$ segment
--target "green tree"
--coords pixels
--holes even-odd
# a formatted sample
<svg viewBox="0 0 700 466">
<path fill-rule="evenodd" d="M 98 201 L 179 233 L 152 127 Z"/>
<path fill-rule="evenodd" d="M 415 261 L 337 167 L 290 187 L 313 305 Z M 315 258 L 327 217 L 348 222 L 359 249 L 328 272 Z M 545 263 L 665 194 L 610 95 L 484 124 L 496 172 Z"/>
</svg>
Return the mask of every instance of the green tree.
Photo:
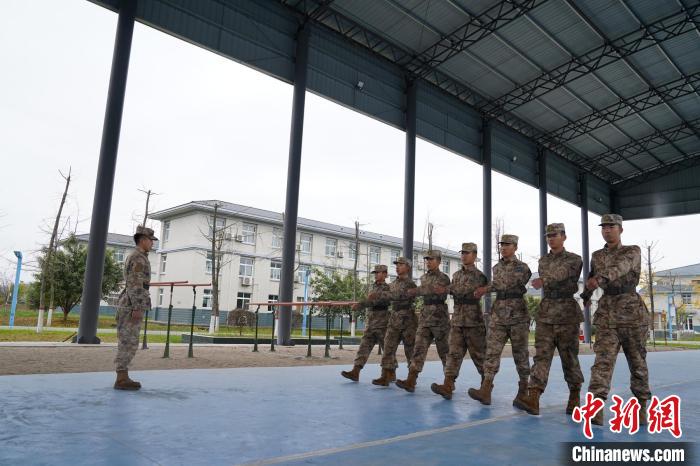
<svg viewBox="0 0 700 466">
<path fill-rule="evenodd" d="M 535 318 L 539 309 L 539 305 L 542 298 L 535 297 L 530 295 L 525 295 L 528 312 L 530 320 L 532 322 Z"/>
<path fill-rule="evenodd" d="M 328 276 L 323 271 L 314 268 L 310 277 L 309 284 L 316 300 L 321 301 L 352 301 L 353 297 L 353 290 L 355 283 L 352 272 L 345 274 L 341 274 L 336 271 L 332 275 Z M 328 307 L 320 310 L 320 314 L 324 316 L 349 315 L 350 310 L 350 306 L 344 307 Z M 358 299 L 363 296 L 367 289 L 367 280 L 357 280 L 357 289 L 361 290 L 358 294 Z"/>
<path fill-rule="evenodd" d="M 79 302 L 82 296 L 87 257 L 87 249 L 84 245 L 80 244 L 75 236 L 71 235 L 68 239 L 62 242 L 59 249 L 52 256 L 55 297 L 55 301 L 62 309 L 65 322 L 69 313 Z M 101 290 L 103 300 L 111 293 L 119 290 L 122 277 L 122 272 L 121 268 L 113 256 L 112 251 L 107 250 L 105 257 L 104 270 Z M 41 274 L 35 275 L 36 281 L 30 285 L 28 292 L 28 300 L 33 306 L 39 303 L 39 292 L 41 284 Z M 39 258 L 40 270 L 46 257 L 46 250 Z"/>
</svg>

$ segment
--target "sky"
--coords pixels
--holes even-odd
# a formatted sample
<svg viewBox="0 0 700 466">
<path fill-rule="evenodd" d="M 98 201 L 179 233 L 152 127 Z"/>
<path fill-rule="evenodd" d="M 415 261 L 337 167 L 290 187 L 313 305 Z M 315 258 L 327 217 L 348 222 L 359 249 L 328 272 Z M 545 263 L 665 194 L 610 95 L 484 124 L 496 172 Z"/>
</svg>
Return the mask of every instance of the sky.
<svg viewBox="0 0 700 466">
<path fill-rule="evenodd" d="M 109 232 L 132 234 L 144 211 L 145 195 L 138 190 L 150 189 L 159 194 L 151 199 L 152 212 L 195 200 L 217 199 L 279 212 L 284 210 L 292 95 L 291 85 L 138 23 L 134 32 L 110 221 Z M 61 175 L 71 169 L 71 184 L 63 218 L 68 231 L 89 232 L 101 136 L 117 18 L 112 12 L 84 0 L 53 2 L 35 0 L 5 0 L 0 3 L 0 146 L 4 166 L 0 207 L 0 275 L 14 276 L 14 250 L 22 250 L 28 263 L 22 278 L 31 281 L 34 252 L 47 243 L 65 183 Z M 349 226 L 357 219 L 366 231 L 402 236 L 404 133 L 309 92 L 306 101 L 299 208 L 302 217 Z M 467 240 L 482 244 L 482 171 L 480 165 L 420 139 L 416 151 L 415 240 L 424 240 L 427 222 L 434 223 L 433 243 L 456 250 Z M 655 244 L 656 270 L 700 262 L 700 254 L 692 239 L 700 230 L 700 215 L 625 222 L 624 244 Z M 493 217 L 503 219 L 505 232 L 520 235 L 519 252 L 535 271 L 539 253 L 538 190 L 493 172 Z M 549 221 L 566 223 L 568 249 L 581 254 L 580 208 L 548 195 Z M 588 214 L 591 251 L 602 247 L 597 215 Z"/>
</svg>

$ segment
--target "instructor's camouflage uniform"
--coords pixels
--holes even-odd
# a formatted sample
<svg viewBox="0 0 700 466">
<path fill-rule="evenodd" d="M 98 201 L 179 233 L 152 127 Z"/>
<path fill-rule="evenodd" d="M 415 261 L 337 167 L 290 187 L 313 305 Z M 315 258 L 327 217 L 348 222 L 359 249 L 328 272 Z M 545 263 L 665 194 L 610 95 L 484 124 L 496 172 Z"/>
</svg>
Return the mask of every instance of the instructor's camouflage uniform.
<svg viewBox="0 0 700 466">
<path fill-rule="evenodd" d="M 648 312 L 636 289 L 639 282 L 641 267 L 641 252 L 638 246 L 619 246 L 611 250 L 607 245 L 603 249 L 593 252 L 591 260 L 591 277 L 600 277 L 599 285 L 604 291 L 594 315 L 593 323 L 596 328 L 594 348 L 596 356 L 591 372 L 591 377 L 588 390 L 598 398 L 606 400 L 609 393 L 611 380 L 619 350 L 621 347 L 629 365 L 631 392 L 640 400 L 649 400 L 651 396 L 648 379 L 648 370 L 646 360 L 646 341 L 649 325 Z M 615 214 L 605 214 L 601 220 L 601 225 L 610 224 L 622 225 L 622 217 Z"/>
<path fill-rule="evenodd" d="M 576 254 L 564 250 L 557 254 L 550 252 L 539 260 L 539 277 L 543 282 L 544 296 L 536 316 L 535 346 L 536 350 L 528 388 L 544 392 L 546 386 L 555 349 L 558 350 L 565 378 L 570 391 L 579 391 L 583 381 L 583 377 L 578 360 L 580 323 L 583 319 L 581 308 L 572 295 L 578 291 L 578 281 L 582 267 L 582 258 Z M 565 226 L 560 223 L 547 225 L 546 233 L 565 233 Z"/>
<path fill-rule="evenodd" d="M 471 358 L 479 374 L 483 376 L 483 367 L 486 349 L 486 336 L 483 315 L 480 305 L 480 299 L 474 298 L 474 290 L 487 284 L 487 277 L 474 265 L 464 266 L 453 274 L 450 291 L 454 299 L 454 311 L 450 322 L 449 345 L 449 351 L 444 372 L 446 376 L 458 377 L 463 359 L 468 349 Z M 461 252 L 477 252 L 477 246 L 473 243 L 463 243 Z"/>
<path fill-rule="evenodd" d="M 124 275 L 125 287 L 118 298 L 116 315 L 118 343 L 118 351 L 115 361 L 117 371 L 126 371 L 136 352 L 138 345 L 141 320 L 133 321 L 132 316 L 132 311 L 141 311 L 145 313 L 151 306 L 151 302 L 149 290 L 151 274 L 151 270 L 147 252 L 137 246 L 124 262 Z M 153 229 L 138 226 L 136 235 L 145 235 L 155 240 Z"/>
</svg>

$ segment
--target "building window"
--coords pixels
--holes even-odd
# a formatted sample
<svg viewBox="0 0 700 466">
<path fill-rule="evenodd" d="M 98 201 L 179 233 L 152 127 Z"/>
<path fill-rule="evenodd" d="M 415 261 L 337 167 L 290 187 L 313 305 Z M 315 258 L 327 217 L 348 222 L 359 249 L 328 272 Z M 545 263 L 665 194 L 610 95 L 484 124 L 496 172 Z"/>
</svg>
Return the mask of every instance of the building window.
<svg viewBox="0 0 700 466">
<path fill-rule="evenodd" d="M 370 246 L 369 252 L 370 258 L 370 263 L 371 265 L 375 265 L 380 263 L 381 253 L 381 248 L 378 246 Z"/>
<path fill-rule="evenodd" d="M 166 273 L 167 258 L 167 254 L 165 253 L 163 254 L 161 254 L 161 268 L 160 272 L 162 273 Z"/>
<path fill-rule="evenodd" d="M 212 308 L 212 290 L 210 289 L 204 289 L 203 292 L 202 303 L 202 307 L 208 309 Z"/>
<path fill-rule="evenodd" d="M 159 288 L 158 291 L 158 305 L 161 306 L 163 305 L 164 295 L 164 288 Z"/>
<path fill-rule="evenodd" d="M 125 259 L 125 254 L 126 252 L 124 248 L 116 248 L 113 250 L 113 254 L 114 258 L 118 264 L 122 265 L 124 263 Z"/>
<path fill-rule="evenodd" d="M 247 223 L 243 223 L 242 228 L 242 242 L 246 244 L 250 244 L 254 245 L 256 238 L 256 231 L 257 227 L 255 224 Z"/>
<path fill-rule="evenodd" d="M 206 274 L 211 274 L 212 272 L 213 262 L 212 260 L 213 256 L 211 251 L 207 251 L 206 255 L 205 270 Z"/>
<path fill-rule="evenodd" d="M 310 270 L 310 266 L 306 265 L 300 265 L 297 270 L 297 281 L 302 284 L 305 283 L 306 279 L 307 272 L 311 271 Z"/>
<path fill-rule="evenodd" d="M 312 250 L 312 243 L 313 237 L 311 234 L 305 233 L 301 233 L 300 236 L 300 249 L 302 253 L 311 254 Z"/>
<path fill-rule="evenodd" d="M 278 227 L 273 227 L 272 238 L 272 247 L 275 248 L 282 248 L 283 236 L 283 229 Z"/>
<path fill-rule="evenodd" d="M 281 278 L 281 271 L 282 263 L 280 262 L 272 261 L 271 263 L 270 274 L 270 279 L 274 281 L 279 281 Z"/>
<path fill-rule="evenodd" d="M 400 255 L 400 250 L 394 249 L 392 249 L 391 252 L 391 262 L 392 264 L 397 261 Z"/>
<path fill-rule="evenodd" d="M 251 301 L 251 293 L 247 293 L 239 292 L 237 293 L 236 308 L 241 309 L 248 309 L 250 301 Z"/>
<path fill-rule="evenodd" d="M 268 295 L 268 299 L 267 302 L 270 303 L 275 303 L 279 302 L 279 296 L 277 295 Z M 276 310 L 276 306 L 270 306 L 269 309 L 270 311 L 275 312 Z"/>
<path fill-rule="evenodd" d="M 692 304 L 692 300 L 691 293 L 682 293 L 682 303 L 685 304 Z"/>
<path fill-rule="evenodd" d="M 226 225 L 226 219 L 217 216 L 216 227 L 216 229 L 217 233 L 224 229 Z M 214 222 L 214 217 L 210 216 L 208 221 L 209 225 L 209 231 L 208 235 L 210 239 L 213 235 L 213 233 L 212 226 Z"/>
<path fill-rule="evenodd" d="M 350 244 L 349 242 L 349 259 L 354 260 L 356 259 L 357 253 L 357 245 L 355 242 L 351 242 Z"/>
<path fill-rule="evenodd" d="M 442 263 L 442 270 L 445 274 L 449 274 L 450 272 L 450 265 L 449 260 L 445 259 Z"/>
<path fill-rule="evenodd" d="M 239 273 L 239 277 L 253 277 L 253 269 L 254 259 L 249 257 L 240 257 Z"/>
<path fill-rule="evenodd" d="M 414 271 L 417 270 L 422 270 L 423 268 L 423 260 L 419 260 L 419 256 L 418 253 L 414 253 L 413 256 L 413 261 Z"/>
<path fill-rule="evenodd" d="M 328 257 L 334 257 L 336 256 L 337 248 L 337 239 L 331 238 L 326 238 L 325 249 L 325 255 Z"/>
<path fill-rule="evenodd" d="M 334 273 L 335 273 L 335 269 L 331 268 L 326 268 L 324 269 L 324 273 L 328 278 L 332 278 Z"/>
<path fill-rule="evenodd" d="M 170 221 L 164 221 L 163 224 L 163 229 L 162 233 L 163 241 L 164 242 L 168 241 L 170 232 Z"/>
</svg>

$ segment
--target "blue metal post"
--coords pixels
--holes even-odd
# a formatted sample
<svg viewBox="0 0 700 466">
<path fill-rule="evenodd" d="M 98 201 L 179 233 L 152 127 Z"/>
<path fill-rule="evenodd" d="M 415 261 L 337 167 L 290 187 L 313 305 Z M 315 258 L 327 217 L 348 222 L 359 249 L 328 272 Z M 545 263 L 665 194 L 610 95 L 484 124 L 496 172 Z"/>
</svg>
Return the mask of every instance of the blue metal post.
<svg viewBox="0 0 700 466">
<path fill-rule="evenodd" d="M 11 329 L 14 325 L 14 320 L 16 309 L 20 279 L 22 260 L 22 255 L 21 251 L 13 251 L 18 260 L 17 261 L 16 274 L 13 291 L 9 325 Z"/>
<path fill-rule="evenodd" d="M 309 311 L 309 307 L 305 305 L 303 308 L 302 334 L 302 336 L 306 336 L 306 326 L 307 316 Z M 308 285 L 310 270 L 307 269 L 305 274 L 304 289 L 304 302 L 308 302 Z"/>
</svg>

